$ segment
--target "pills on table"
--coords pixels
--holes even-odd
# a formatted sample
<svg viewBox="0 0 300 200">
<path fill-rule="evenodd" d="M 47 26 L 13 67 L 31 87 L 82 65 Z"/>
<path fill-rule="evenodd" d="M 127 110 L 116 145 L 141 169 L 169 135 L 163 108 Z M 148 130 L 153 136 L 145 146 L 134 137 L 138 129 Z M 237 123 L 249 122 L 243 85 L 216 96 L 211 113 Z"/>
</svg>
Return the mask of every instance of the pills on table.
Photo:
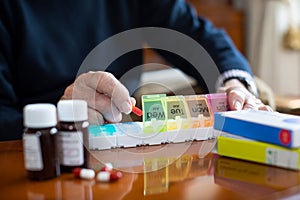
<svg viewBox="0 0 300 200">
<path fill-rule="evenodd" d="M 105 166 L 100 169 L 100 171 L 107 171 L 108 172 L 113 170 L 113 165 L 110 163 L 105 163 Z"/>
<path fill-rule="evenodd" d="M 74 176 L 78 178 L 87 179 L 93 179 L 95 176 L 95 171 L 91 169 L 81 168 L 74 168 L 73 171 Z"/>
<path fill-rule="evenodd" d="M 96 181 L 103 182 L 110 182 L 115 181 L 121 178 L 122 177 L 122 173 L 120 172 L 112 172 L 114 171 L 109 172 L 105 171 L 102 171 L 98 173 L 96 179 L 98 180 Z"/>
</svg>

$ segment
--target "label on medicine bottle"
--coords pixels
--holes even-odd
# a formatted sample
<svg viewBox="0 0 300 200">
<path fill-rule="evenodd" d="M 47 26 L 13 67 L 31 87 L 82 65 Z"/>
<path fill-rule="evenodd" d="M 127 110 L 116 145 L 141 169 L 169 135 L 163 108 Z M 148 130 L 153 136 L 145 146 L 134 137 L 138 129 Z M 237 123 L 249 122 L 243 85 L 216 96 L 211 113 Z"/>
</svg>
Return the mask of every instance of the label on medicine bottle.
<svg viewBox="0 0 300 200">
<path fill-rule="evenodd" d="M 39 171 L 43 170 L 44 166 L 43 167 L 43 162 L 41 149 L 40 140 L 38 135 L 26 134 L 24 134 L 23 139 L 24 153 L 25 167 L 27 170 L 34 171 Z"/>
<path fill-rule="evenodd" d="M 69 166 L 76 166 L 83 165 L 84 163 L 84 147 L 82 137 L 83 139 L 83 133 L 80 131 L 74 132 L 70 132 L 62 131 L 59 133 L 58 140 L 59 147 L 60 162 L 62 165 Z"/>
</svg>

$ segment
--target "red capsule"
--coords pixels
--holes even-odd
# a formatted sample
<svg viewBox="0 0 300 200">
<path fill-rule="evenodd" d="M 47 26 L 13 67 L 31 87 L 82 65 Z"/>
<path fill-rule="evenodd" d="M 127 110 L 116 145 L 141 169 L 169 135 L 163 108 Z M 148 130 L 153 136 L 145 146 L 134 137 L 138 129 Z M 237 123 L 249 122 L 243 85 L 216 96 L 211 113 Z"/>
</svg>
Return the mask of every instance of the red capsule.
<svg viewBox="0 0 300 200">
<path fill-rule="evenodd" d="M 122 177 L 122 173 L 120 172 L 112 172 L 114 171 L 109 172 L 105 171 L 102 171 L 98 173 L 96 179 L 98 180 L 96 181 L 103 182 L 112 182 L 117 180 L 121 178 Z"/>
<path fill-rule="evenodd" d="M 105 163 L 105 166 L 100 169 L 100 171 L 105 171 L 109 172 L 113 170 L 113 167 L 111 163 Z"/>
<path fill-rule="evenodd" d="M 143 114 L 143 111 L 137 107 L 133 106 L 132 107 L 132 112 L 137 115 L 140 116 L 144 115 Z"/>
<path fill-rule="evenodd" d="M 112 169 L 106 166 L 102 167 L 100 171 L 110 172 Z"/>
<path fill-rule="evenodd" d="M 78 178 L 85 179 L 93 179 L 95 176 L 95 171 L 91 169 L 79 168 L 74 168 L 73 171 L 74 176 Z"/>
</svg>

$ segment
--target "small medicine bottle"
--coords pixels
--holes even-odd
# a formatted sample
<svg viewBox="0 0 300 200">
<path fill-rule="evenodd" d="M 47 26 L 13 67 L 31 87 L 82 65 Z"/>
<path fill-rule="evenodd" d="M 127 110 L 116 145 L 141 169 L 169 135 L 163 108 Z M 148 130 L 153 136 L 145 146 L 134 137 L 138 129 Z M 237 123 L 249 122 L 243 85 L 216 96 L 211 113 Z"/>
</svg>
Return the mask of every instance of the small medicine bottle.
<svg viewBox="0 0 300 200">
<path fill-rule="evenodd" d="M 58 144 L 60 163 L 61 168 L 62 172 L 72 172 L 73 169 L 77 167 L 84 168 L 89 168 L 89 157 L 88 150 L 89 146 L 88 141 L 89 134 L 88 133 L 88 110 L 86 101 L 80 100 L 62 100 L 58 102 L 57 108 L 58 110 L 59 125 Z"/>
<path fill-rule="evenodd" d="M 23 142 L 24 156 L 25 166 L 27 173 L 28 178 L 35 180 L 41 180 L 48 179 L 56 177 L 60 175 L 60 169 L 59 160 L 57 154 L 56 139 L 58 131 L 56 127 L 57 123 L 57 118 L 56 107 L 51 104 L 42 103 L 40 104 L 30 104 L 25 106 L 23 111 L 24 113 L 24 122 L 25 130 L 23 136 Z"/>
</svg>

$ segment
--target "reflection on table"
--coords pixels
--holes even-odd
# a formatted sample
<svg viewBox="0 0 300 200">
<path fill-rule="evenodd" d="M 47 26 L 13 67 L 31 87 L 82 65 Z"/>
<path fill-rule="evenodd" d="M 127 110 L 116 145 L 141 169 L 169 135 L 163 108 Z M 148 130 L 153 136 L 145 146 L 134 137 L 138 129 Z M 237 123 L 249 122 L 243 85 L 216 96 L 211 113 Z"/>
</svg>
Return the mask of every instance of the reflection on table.
<svg viewBox="0 0 300 200">
<path fill-rule="evenodd" d="M 216 141 L 213 139 L 200 142 L 190 142 L 152 146 L 147 146 L 135 148 L 120 149 L 116 149 L 100 151 L 92 151 L 91 153 L 94 159 L 102 163 L 112 163 L 115 168 L 124 172 L 135 173 L 144 173 L 144 195 L 163 193 L 168 191 L 169 184 L 173 182 L 182 181 L 187 178 L 205 175 L 211 171 L 213 155 L 205 156 L 210 153 L 214 147 Z M 95 164 L 93 168 L 100 168 Z"/>
<path fill-rule="evenodd" d="M 123 172 L 123 177 L 116 182 L 108 183 L 100 183 L 95 180 L 83 180 L 75 178 L 73 174 L 65 173 L 56 178 L 44 181 L 30 181 L 26 176 L 24 165 L 22 145 L 22 141 L 10 142 L 0 142 L 0 199 L 101 199 L 198 199 L 228 199 L 232 200 L 239 199 L 275 199 L 293 196 L 294 199 L 299 199 L 298 193 L 300 192 L 300 172 L 289 170 L 228 158 L 218 156 L 210 152 L 215 144 L 215 140 L 141 147 L 125 149 L 116 149 L 91 152 L 91 167 L 97 171 L 102 167 L 104 162 L 111 162 L 119 170 Z"/>
<path fill-rule="evenodd" d="M 223 157 L 218 157 L 215 162 L 214 177 L 215 183 L 234 191 L 256 198 L 269 195 L 276 192 L 284 190 L 300 185 L 300 174 L 298 171 L 290 170 L 285 169 L 251 162 L 239 160 Z"/>
</svg>

